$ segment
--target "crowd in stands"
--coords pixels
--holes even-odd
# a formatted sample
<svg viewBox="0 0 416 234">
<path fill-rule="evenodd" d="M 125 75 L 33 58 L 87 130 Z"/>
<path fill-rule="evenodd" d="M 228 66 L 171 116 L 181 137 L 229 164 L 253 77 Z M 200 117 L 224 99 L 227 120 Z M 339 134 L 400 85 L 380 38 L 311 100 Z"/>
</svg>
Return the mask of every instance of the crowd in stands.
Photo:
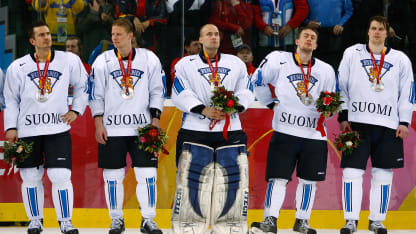
<svg viewBox="0 0 416 234">
<path fill-rule="evenodd" d="M 295 34 L 300 26 L 307 25 L 315 27 L 319 32 L 319 42 L 315 56 L 337 68 L 345 48 L 357 43 L 366 43 L 367 39 L 366 31 L 369 18 L 375 15 L 386 15 L 392 27 L 389 34 L 388 46 L 404 51 L 410 57 L 415 71 L 416 62 L 416 0 L 329 0 L 323 1 L 313 0 L 153 0 L 26 0 L 26 9 L 33 20 L 42 18 L 49 24 L 55 49 L 65 50 L 66 39 L 76 36 L 82 45 L 81 57 L 84 63 L 91 65 L 96 57 L 103 51 L 114 48 L 111 41 L 111 23 L 119 17 L 125 17 L 133 23 L 136 31 L 137 46 L 147 48 L 155 52 L 159 57 L 167 76 L 172 76 L 173 65 L 184 55 L 199 53 L 200 47 L 198 40 L 200 27 L 208 22 L 214 24 L 220 29 L 221 43 L 220 52 L 235 54 L 243 48 L 249 49 L 253 59 L 248 64 L 249 68 L 257 67 L 263 58 L 273 50 L 293 51 Z M 29 17 L 10 14 L 9 17 Z M 20 43 L 26 43 L 18 39 L 18 48 Z M 23 50 L 18 56 L 28 52 Z"/>
</svg>

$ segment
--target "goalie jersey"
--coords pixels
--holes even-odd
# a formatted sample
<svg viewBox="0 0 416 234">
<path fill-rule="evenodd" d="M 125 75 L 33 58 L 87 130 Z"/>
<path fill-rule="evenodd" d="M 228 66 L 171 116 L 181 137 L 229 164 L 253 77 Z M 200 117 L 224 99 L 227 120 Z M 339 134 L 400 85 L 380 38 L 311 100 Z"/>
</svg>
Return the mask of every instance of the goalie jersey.
<svg viewBox="0 0 416 234">
<path fill-rule="evenodd" d="M 46 82 L 48 91 L 48 100 L 45 102 L 39 102 L 36 97 L 39 90 L 39 75 L 35 58 L 34 53 L 29 54 L 14 61 L 7 69 L 5 82 L 4 93 L 5 100 L 4 127 L 5 130 L 16 128 L 18 132 L 18 137 L 26 137 L 42 135 L 49 135 L 64 132 L 69 130 L 71 127 L 62 121 L 60 116 L 68 112 L 68 88 L 71 83 L 74 87 L 74 94 L 71 109 L 82 115 L 88 102 L 88 96 L 86 88 L 88 76 L 79 57 L 70 52 L 56 51 L 52 50 L 50 63 L 48 69 Z M 40 72 L 43 74 L 45 63 L 40 61 L 39 66 Z"/>
<path fill-rule="evenodd" d="M 134 93 L 132 99 L 124 99 L 121 94 L 123 89 L 121 87 L 123 76 L 117 56 L 117 49 L 107 51 L 98 56 L 93 64 L 90 76 L 90 106 L 93 116 L 103 116 L 103 122 L 109 136 L 138 136 L 138 128 L 152 123 L 150 108 L 154 108 L 162 111 L 164 99 L 166 92 L 166 79 L 159 60 L 155 54 L 149 50 L 140 48 L 133 49 L 131 68 L 131 76 Z M 128 61 L 123 59 L 123 64 L 126 70 Z"/>
<path fill-rule="evenodd" d="M 377 92 L 372 90 L 372 83 L 375 78 L 371 55 L 368 49 L 368 45 L 362 44 L 357 44 L 346 49 L 339 67 L 339 86 L 343 102 L 342 107 L 343 110 L 348 110 L 348 121 L 382 126 L 396 130 L 400 122 L 411 124 L 414 99 L 415 101 L 415 88 L 411 63 L 407 56 L 403 53 L 397 50 L 387 48 L 380 76 L 381 81 L 384 85 L 384 90 Z M 378 66 L 379 66 L 381 54 L 374 54 Z"/>
<path fill-rule="evenodd" d="M 206 132 L 219 132 L 223 130 L 225 120 L 222 120 L 216 124 L 212 130 L 208 130 L 211 120 L 202 115 L 191 112 L 191 109 L 202 104 L 207 107 L 211 105 L 212 90 L 210 81 L 212 78 L 212 72 L 202 52 L 199 54 L 183 57 L 175 66 L 175 77 L 172 90 L 172 100 L 176 107 L 184 113 L 183 117 L 182 128 L 190 130 Z M 246 69 L 246 65 L 237 57 L 233 55 L 218 53 L 218 60 L 217 77 L 219 76 L 220 83 L 229 91 L 233 91 L 235 96 L 238 97 L 240 105 L 247 109 L 254 99 L 254 95 L 252 91 L 252 85 Z M 230 116 L 230 124 L 229 131 L 241 130 L 241 123 L 237 112 Z M 214 60 L 212 64 L 215 70 L 216 63 Z"/>
<path fill-rule="evenodd" d="M 313 97 L 313 102 L 308 105 L 302 104 L 301 97 L 305 92 L 304 78 L 296 59 L 294 53 L 275 51 L 265 57 L 256 71 L 253 75 L 253 83 L 256 96 L 262 104 L 268 105 L 274 102 L 277 103 L 274 107 L 274 114 L 272 122 L 272 126 L 275 131 L 282 133 L 299 137 L 320 140 L 327 140 L 316 129 L 320 115 L 315 106 L 315 101 L 319 96 L 321 91 L 335 92 L 336 82 L 335 74 L 331 66 L 316 58 L 312 58 L 311 74 L 308 89 L 309 95 Z M 272 84 L 275 88 L 275 93 L 277 100 L 272 99 L 272 94 L 267 84 Z M 307 75 L 308 66 L 303 66 L 304 74 Z"/>
</svg>

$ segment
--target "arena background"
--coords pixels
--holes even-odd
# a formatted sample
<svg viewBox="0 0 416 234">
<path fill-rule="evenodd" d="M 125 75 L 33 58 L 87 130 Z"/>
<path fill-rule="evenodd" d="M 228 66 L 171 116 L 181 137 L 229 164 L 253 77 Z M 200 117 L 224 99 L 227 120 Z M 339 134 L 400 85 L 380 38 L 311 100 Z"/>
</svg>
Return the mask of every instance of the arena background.
<svg viewBox="0 0 416 234">
<path fill-rule="evenodd" d="M 73 224 L 78 227 L 94 227 L 103 228 L 108 227 L 111 221 L 106 208 L 102 175 L 102 170 L 97 168 L 97 144 L 94 137 L 94 123 L 88 107 L 86 113 L 73 123 L 71 131 L 73 146 L 73 166 L 72 177 L 75 198 L 73 216 Z M 240 115 L 244 130 L 248 136 L 248 145 L 250 169 L 250 183 L 249 222 L 261 220 L 263 216 L 263 206 L 266 187 L 265 176 L 266 154 L 271 134 L 272 111 L 255 104 L 244 113 Z M 321 229 L 337 229 L 344 224 L 341 199 L 341 183 L 342 171 L 339 167 L 341 155 L 334 147 L 333 143 L 335 135 L 339 133 L 336 116 L 325 122 L 328 129 L 328 165 L 326 181 L 319 183 L 311 219 L 311 225 Z M 394 181 L 386 224 L 389 229 L 416 229 L 416 131 L 411 128 L 409 136 L 404 142 L 405 154 L 405 168 L 395 170 Z M 156 220 L 162 228 L 170 228 L 170 215 L 175 189 L 176 170 L 175 163 L 175 145 L 177 133 L 181 123 L 182 113 L 172 105 L 167 99 L 161 120 L 161 127 L 166 129 L 169 137 L 167 148 L 170 154 L 160 156 L 158 174 L 158 195 Z M 27 221 L 20 190 L 21 179 L 18 171 L 13 171 L 8 175 L 9 170 L 4 161 L 0 160 L 0 222 Z M 127 228 L 135 228 L 140 226 L 140 212 L 135 192 L 136 188 L 136 182 L 132 168 L 126 167 L 124 209 Z M 294 222 L 295 204 L 295 192 L 298 179 L 294 176 L 293 181 L 288 184 L 287 194 L 279 220 L 279 228 L 284 229 L 291 228 Z M 57 227 L 56 216 L 50 192 L 51 184 L 46 175 L 43 180 L 45 187 L 45 227 Z M 371 175 L 368 169 L 364 176 L 364 195 L 359 229 L 366 229 L 368 224 L 369 191 Z M 0 140 L 4 140 L 3 117 L 3 111 L 0 115 Z M 413 112 L 413 122 L 416 121 L 416 112 Z"/>
</svg>

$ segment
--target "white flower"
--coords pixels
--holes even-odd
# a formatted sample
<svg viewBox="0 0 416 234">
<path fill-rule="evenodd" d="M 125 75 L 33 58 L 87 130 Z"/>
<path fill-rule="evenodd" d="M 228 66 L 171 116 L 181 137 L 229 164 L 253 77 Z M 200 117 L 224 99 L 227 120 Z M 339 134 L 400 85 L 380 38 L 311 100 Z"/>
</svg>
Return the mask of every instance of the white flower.
<svg viewBox="0 0 416 234">
<path fill-rule="evenodd" d="M 16 151 L 17 153 L 21 153 L 23 150 L 23 146 L 21 145 L 19 146 L 18 147 Z"/>
<path fill-rule="evenodd" d="M 345 141 L 345 145 L 348 147 L 352 147 L 353 143 L 352 141 L 347 141 L 346 143 Z"/>
</svg>

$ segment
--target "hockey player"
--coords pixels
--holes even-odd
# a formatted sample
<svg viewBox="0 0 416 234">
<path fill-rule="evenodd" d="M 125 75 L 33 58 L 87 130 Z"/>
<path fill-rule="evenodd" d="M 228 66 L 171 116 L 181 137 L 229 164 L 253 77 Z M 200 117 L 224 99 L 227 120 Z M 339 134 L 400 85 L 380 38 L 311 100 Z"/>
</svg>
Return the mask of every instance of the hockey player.
<svg viewBox="0 0 416 234">
<path fill-rule="evenodd" d="M 4 102 L 4 97 L 3 93 L 4 87 L 4 77 L 5 79 L 3 71 L 0 68 L 0 112 L 3 108 Z"/>
<path fill-rule="evenodd" d="M 52 186 L 52 198 L 62 233 L 71 234 L 77 234 L 78 230 L 74 228 L 71 222 L 74 196 L 71 180 L 72 156 L 71 138 L 69 132 L 71 123 L 76 120 L 77 116 L 83 113 L 88 101 L 88 96 L 86 92 L 87 74 L 78 56 L 71 53 L 51 50 L 52 41 L 49 27 L 43 22 L 35 22 L 31 28 L 29 40 L 36 51 L 14 61 L 7 69 L 4 92 L 5 102 L 4 125 L 7 140 L 12 143 L 19 138 L 24 141 L 34 143 L 31 155 L 21 163 L 17 165 L 20 170 L 20 175 L 23 181 L 21 188 L 23 201 L 30 222 L 28 230 L 28 234 L 36 234 L 41 232 L 43 228 L 43 215 L 44 193 L 42 179 L 45 167 Z M 74 94 L 71 108 L 68 112 L 67 94 L 70 83 L 74 86 Z"/>
<path fill-rule="evenodd" d="M 352 129 L 358 131 L 360 135 L 360 144 L 350 155 L 342 157 L 341 164 L 343 175 L 342 200 L 346 225 L 339 232 L 343 234 L 350 234 L 356 231 L 361 208 L 363 175 L 370 155 L 372 164 L 372 176 L 370 194 L 370 201 L 369 230 L 379 234 L 387 233 L 386 229 L 381 222 L 385 220 L 390 198 L 393 175 L 393 168 L 402 168 L 404 164 L 403 140 L 408 136 L 408 126 L 411 122 L 415 92 L 411 63 L 407 56 L 403 53 L 385 46 L 385 42 L 389 29 L 389 25 L 385 17 L 375 16 L 369 20 L 368 37 L 368 44 L 357 44 L 346 49 L 339 68 L 339 86 L 343 99 L 342 112 L 339 116 L 340 130 L 343 131 Z"/>
<path fill-rule="evenodd" d="M 293 230 L 298 232 L 310 234 L 317 232 L 308 225 L 313 205 L 316 191 L 316 182 L 325 180 L 327 161 L 327 146 L 326 137 L 322 137 L 316 129 L 320 114 L 314 105 L 315 99 L 319 96 L 321 91 L 334 91 L 336 82 L 335 73 L 330 65 L 311 56 L 317 46 L 318 32 L 308 26 L 300 29 L 295 42 L 297 46 L 296 53 L 276 51 L 269 54 L 262 62 L 253 76 L 253 81 L 256 97 L 264 104 L 274 111 L 272 126 L 274 130 L 269 146 L 267 158 L 266 177 L 268 184 L 265 198 L 264 221 L 260 222 L 255 222 L 251 225 L 253 233 L 277 233 L 277 227 L 276 222 L 285 197 L 287 184 L 291 179 L 295 167 L 299 181 L 296 192 L 296 219 Z M 275 86 L 275 93 L 278 100 L 273 100 L 268 84 Z"/>
<path fill-rule="evenodd" d="M 90 77 L 90 106 L 95 123 L 96 131 L 95 136 L 98 143 L 98 166 L 103 169 L 103 175 L 105 186 L 105 195 L 107 204 L 112 221 L 109 233 L 114 234 L 121 233 L 125 230 L 122 207 L 123 209 L 124 191 L 123 182 L 125 175 L 126 157 L 127 151 L 130 155 L 137 182 L 136 194 L 140 204 L 142 217 L 141 226 L 142 233 L 150 233 L 155 234 L 162 233 L 153 220 L 156 214 L 157 189 L 156 184 L 158 159 L 154 155 L 138 149 L 138 127 L 143 127 L 148 124 L 152 124 L 158 127 L 163 105 L 165 90 L 165 77 L 159 60 L 154 53 L 146 49 L 132 48 L 131 41 L 133 37 L 133 25 L 126 19 L 119 19 L 112 24 L 112 39 L 115 49 L 104 52 L 94 61 Z"/>
<path fill-rule="evenodd" d="M 177 149 L 176 156 L 179 161 L 175 199 L 172 214 L 172 225 L 174 234 L 191 233 L 201 234 L 207 231 L 209 224 L 216 234 L 235 233 L 248 233 L 247 217 L 248 205 L 248 163 L 246 151 L 247 135 L 242 131 L 240 119 L 237 112 L 231 115 L 227 141 L 223 136 L 226 114 L 222 111 L 210 106 L 212 91 L 217 84 L 223 86 L 239 98 L 238 112 L 246 110 L 254 98 L 251 83 L 247 73 L 245 64 L 237 57 L 233 55 L 217 53 L 220 43 L 219 31 L 215 25 L 207 24 L 201 28 L 199 41 L 202 45 L 202 51 L 198 54 L 182 58 L 175 66 L 175 77 L 172 94 L 173 103 L 183 112 L 183 122 L 177 138 Z M 211 120 L 218 120 L 217 124 L 210 129 Z"/>
</svg>

